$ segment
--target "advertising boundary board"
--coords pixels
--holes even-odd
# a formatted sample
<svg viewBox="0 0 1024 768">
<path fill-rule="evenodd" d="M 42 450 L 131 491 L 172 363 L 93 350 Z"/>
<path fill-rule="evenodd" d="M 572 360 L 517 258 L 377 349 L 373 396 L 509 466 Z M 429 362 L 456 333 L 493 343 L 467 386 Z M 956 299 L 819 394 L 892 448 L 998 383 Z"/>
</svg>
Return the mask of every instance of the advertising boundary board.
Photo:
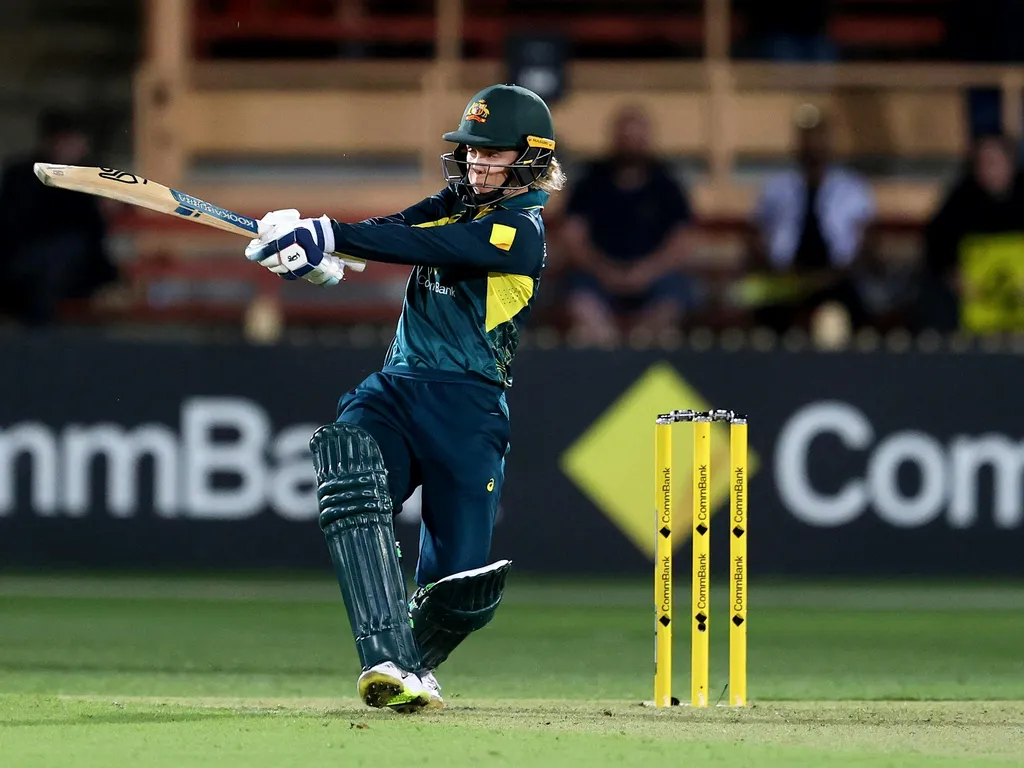
<svg viewBox="0 0 1024 768">
<path fill-rule="evenodd" d="M 1024 416 L 1016 386 L 1024 359 L 1012 355 L 689 351 L 522 350 L 508 397 L 512 418 L 511 448 L 492 555 L 512 558 L 522 573 L 648 575 L 655 537 L 652 495 L 654 415 L 675 408 L 724 408 L 746 413 L 750 418 L 749 549 L 751 575 L 1024 575 Z M 211 569 L 328 568 L 318 526 L 306 442 L 315 427 L 332 419 L 337 398 L 381 365 L 383 348 L 128 342 L 77 335 L 46 335 L 0 341 L 4 375 L 0 379 L 0 568 L 192 568 Z M 726 564 L 728 437 L 712 437 L 712 572 L 721 576 Z M 418 537 L 418 496 L 408 504 L 395 525 L 410 566 Z M 685 531 L 689 513 L 689 475 L 681 471 L 676 483 L 677 531 Z M 686 467 L 691 433 L 683 424 L 674 432 L 678 468 Z M 284 383 L 303 382 L 302 397 L 271 397 Z M 678 557 L 687 556 L 687 536 L 679 534 Z"/>
</svg>

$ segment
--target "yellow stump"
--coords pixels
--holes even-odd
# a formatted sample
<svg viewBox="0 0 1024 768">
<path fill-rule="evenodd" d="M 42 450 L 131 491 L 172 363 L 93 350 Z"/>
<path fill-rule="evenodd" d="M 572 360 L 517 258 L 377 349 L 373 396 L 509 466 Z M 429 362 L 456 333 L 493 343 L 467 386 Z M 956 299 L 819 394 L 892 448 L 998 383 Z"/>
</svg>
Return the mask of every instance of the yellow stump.
<svg viewBox="0 0 1024 768">
<path fill-rule="evenodd" d="M 696 707 L 706 707 L 708 703 L 710 591 L 710 476 L 711 420 L 703 415 L 694 419 L 693 484 L 692 517 L 693 529 L 691 614 L 692 618 L 691 647 L 691 706 Z"/>
<path fill-rule="evenodd" d="M 655 573 L 656 638 L 655 659 L 655 705 L 659 707 L 671 706 L 672 670 L 672 519 L 673 508 L 672 487 L 672 423 L 658 421 L 655 427 L 655 511 L 657 519 Z"/>
<path fill-rule="evenodd" d="M 747 483 L 747 424 L 745 420 L 734 419 L 730 428 L 730 447 L 732 475 L 730 493 L 730 559 L 731 563 L 730 580 L 730 702 L 732 706 L 746 707 L 747 695 L 747 519 L 748 504 Z"/>
</svg>

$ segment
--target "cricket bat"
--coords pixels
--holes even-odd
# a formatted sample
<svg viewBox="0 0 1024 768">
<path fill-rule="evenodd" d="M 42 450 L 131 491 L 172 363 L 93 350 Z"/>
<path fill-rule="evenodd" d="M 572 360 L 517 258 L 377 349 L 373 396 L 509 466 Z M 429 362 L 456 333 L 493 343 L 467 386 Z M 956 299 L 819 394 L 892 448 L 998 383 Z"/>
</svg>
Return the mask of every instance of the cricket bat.
<svg viewBox="0 0 1024 768">
<path fill-rule="evenodd" d="M 111 168 L 35 163 L 34 172 L 38 179 L 47 186 L 95 195 L 146 208 L 161 213 L 183 217 L 198 223 L 252 239 L 258 236 L 257 220 L 217 206 L 195 197 L 131 173 Z M 366 261 L 345 254 L 335 253 L 344 261 L 346 268 L 358 272 L 365 270 Z"/>
</svg>

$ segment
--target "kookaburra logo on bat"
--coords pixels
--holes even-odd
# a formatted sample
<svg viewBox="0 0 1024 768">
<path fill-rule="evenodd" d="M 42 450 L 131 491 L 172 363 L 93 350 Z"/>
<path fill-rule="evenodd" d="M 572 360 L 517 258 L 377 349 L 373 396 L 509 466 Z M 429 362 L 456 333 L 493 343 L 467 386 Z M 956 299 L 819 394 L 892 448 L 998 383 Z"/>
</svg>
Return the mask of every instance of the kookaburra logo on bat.
<svg viewBox="0 0 1024 768">
<path fill-rule="evenodd" d="M 127 172 L 112 168 L 101 168 L 98 177 L 127 184 L 147 184 L 146 179 Z"/>
</svg>

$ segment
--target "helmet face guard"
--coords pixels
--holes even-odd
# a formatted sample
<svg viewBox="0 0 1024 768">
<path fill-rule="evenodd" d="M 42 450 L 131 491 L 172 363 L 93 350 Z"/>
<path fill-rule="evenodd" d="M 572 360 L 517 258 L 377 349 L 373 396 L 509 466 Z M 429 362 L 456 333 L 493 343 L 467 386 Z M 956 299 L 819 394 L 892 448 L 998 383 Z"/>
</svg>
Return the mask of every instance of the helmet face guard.
<svg viewBox="0 0 1024 768">
<path fill-rule="evenodd" d="M 468 145 L 460 144 L 451 152 L 441 155 L 444 179 L 448 185 L 468 208 L 478 208 L 495 203 L 511 192 L 524 190 L 544 175 L 553 157 L 553 141 L 528 137 L 526 146 L 511 164 L 476 164 L 477 168 L 486 167 L 487 172 L 482 182 L 473 186 L 469 180 Z M 492 173 L 504 171 L 504 177 L 500 183 L 489 183 Z M 478 187 L 482 191 L 478 192 L 473 187 Z M 538 146 L 542 141 L 545 146 Z"/>
</svg>

